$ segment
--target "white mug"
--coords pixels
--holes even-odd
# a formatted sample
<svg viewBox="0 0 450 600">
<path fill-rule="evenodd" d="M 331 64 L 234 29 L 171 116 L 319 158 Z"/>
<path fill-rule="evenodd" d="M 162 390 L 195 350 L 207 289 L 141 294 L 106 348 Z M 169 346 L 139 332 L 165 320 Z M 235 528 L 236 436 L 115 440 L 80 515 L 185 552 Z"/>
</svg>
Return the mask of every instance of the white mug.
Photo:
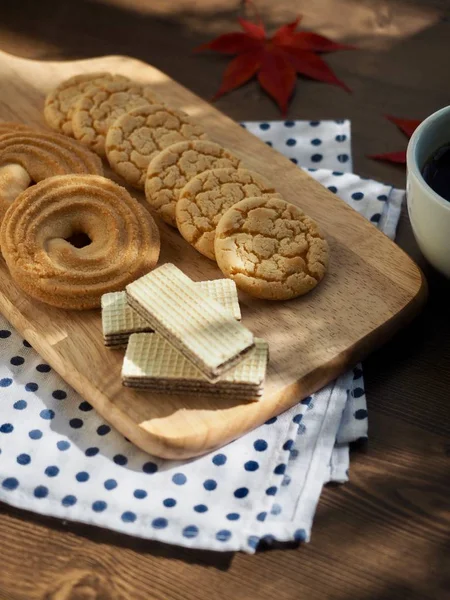
<svg viewBox="0 0 450 600">
<path fill-rule="evenodd" d="M 407 202 L 409 215 L 415 238 L 425 258 L 441 273 L 450 278 L 450 202 L 441 197 L 427 184 L 422 175 L 422 171 L 425 163 L 440 146 L 450 143 L 450 105 L 431 115 L 420 124 L 413 134 L 409 142 L 407 152 Z"/>
</svg>

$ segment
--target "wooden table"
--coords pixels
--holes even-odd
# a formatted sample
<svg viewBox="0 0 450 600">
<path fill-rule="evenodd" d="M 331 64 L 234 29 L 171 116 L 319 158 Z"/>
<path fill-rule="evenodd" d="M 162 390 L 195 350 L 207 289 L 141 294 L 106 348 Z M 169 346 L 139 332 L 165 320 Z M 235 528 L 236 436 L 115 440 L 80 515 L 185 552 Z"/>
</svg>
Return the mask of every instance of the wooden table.
<svg viewBox="0 0 450 600">
<path fill-rule="evenodd" d="M 444 599 L 450 588 L 449 498 L 450 416 L 450 283 L 436 274 L 423 261 L 413 239 L 406 211 L 402 212 L 397 241 L 424 269 L 430 285 L 430 300 L 422 315 L 388 344 L 365 361 L 364 370 L 370 417 L 370 443 L 353 452 L 349 484 L 327 488 L 322 495 L 309 546 L 276 550 L 252 556 L 193 551 L 131 538 L 96 528 L 44 518 L 0 504 L 0 600 L 202 600 L 293 599 L 330 600 Z M 381 116 L 385 113 L 420 119 L 449 102 L 448 65 L 450 26 L 445 17 L 448 0 L 316 0 L 258 0 L 265 20 L 270 28 L 304 13 L 304 26 L 361 46 L 360 51 L 330 54 L 328 61 L 353 90 L 353 95 L 315 82 L 300 80 L 288 117 L 301 119 L 344 118 L 352 119 L 355 172 L 404 187 L 405 169 L 365 159 L 365 154 L 402 149 L 407 140 Z M 212 55 L 193 56 L 190 49 L 217 34 L 233 27 L 239 0 L 21 0 L 2 0 L 0 49 L 31 58 L 60 59 L 126 53 L 153 64 L 205 98 L 216 91 L 224 61 Z M 280 118 L 277 109 L 253 82 L 219 101 L 222 110 L 237 120 Z M 62 578 L 73 582 L 53 595 L 48 591 Z M 89 575 L 84 587 L 75 584 L 81 572 Z"/>
</svg>

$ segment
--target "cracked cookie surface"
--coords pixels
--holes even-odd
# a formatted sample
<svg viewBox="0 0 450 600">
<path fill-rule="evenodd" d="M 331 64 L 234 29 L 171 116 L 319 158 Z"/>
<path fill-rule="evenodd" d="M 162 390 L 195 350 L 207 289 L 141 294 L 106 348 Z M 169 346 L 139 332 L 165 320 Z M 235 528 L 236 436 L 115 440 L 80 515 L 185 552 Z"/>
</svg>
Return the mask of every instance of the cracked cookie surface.
<svg viewBox="0 0 450 600">
<path fill-rule="evenodd" d="M 125 82 L 130 80 L 126 77 L 105 72 L 96 72 L 76 75 L 62 82 L 52 91 L 46 97 L 44 109 L 44 116 L 47 123 L 50 127 L 69 136 L 73 136 L 72 119 L 74 106 L 81 96 L 94 85 L 107 81 L 114 82 Z"/>
<path fill-rule="evenodd" d="M 178 228 L 182 236 L 201 253 L 211 259 L 215 259 L 214 243 L 216 227 L 221 217 L 230 207 L 246 198 L 267 196 L 278 196 L 272 184 L 264 177 L 255 172 L 245 169 L 223 168 L 209 170 L 195 176 L 183 188 L 176 206 L 176 219 Z"/>
<path fill-rule="evenodd" d="M 196 123 L 185 113 L 163 105 L 155 104 L 136 108 L 122 115 L 112 124 L 107 133 L 105 147 L 107 158 L 112 168 L 130 184 L 143 190 L 150 161 L 166 148 L 174 143 L 192 139 L 203 139 L 207 137 L 202 127 Z"/>
<path fill-rule="evenodd" d="M 218 144 L 207 140 L 190 140 L 192 141 L 179 142 L 168 147 L 152 159 L 148 168 L 145 184 L 145 194 L 148 202 L 164 221 L 173 226 L 177 227 L 175 212 L 176 204 L 183 188 L 193 177 L 207 170 L 219 168 L 239 168 L 240 160 L 230 152 Z"/>
<path fill-rule="evenodd" d="M 122 82 L 114 81 L 103 81 L 93 85 L 81 96 L 74 106 L 72 120 L 74 137 L 101 156 L 105 156 L 105 140 L 108 129 L 118 117 L 127 112 L 142 105 L 161 104 L 161 102 L 148 86 L 129 81 Z"/>
<path fill-rule="evenodd" d="M 325 275 L 328 263 L 328 246 L 314 220 L 306 215 L 298 207 L 279 198 L 248 198 L 233 206 L 223 215 L 216 229 L 215 250 L 217 263 L 224 275 L 234 280 L 240 289 L 257 298 L 276 300 L 287 300 L 306 293 L 313 289 Z"/>
</svg>

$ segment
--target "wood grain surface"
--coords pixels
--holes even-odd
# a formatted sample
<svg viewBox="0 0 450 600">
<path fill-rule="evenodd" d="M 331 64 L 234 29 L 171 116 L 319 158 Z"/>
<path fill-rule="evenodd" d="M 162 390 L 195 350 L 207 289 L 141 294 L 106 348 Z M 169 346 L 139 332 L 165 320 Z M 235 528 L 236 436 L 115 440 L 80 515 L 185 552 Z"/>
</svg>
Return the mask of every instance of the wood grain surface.
<svg viewBox="0 0 450 600">
<path fill-rule="evenodd" d="M 445 600 L 450 588 L 450 512 L 448 507 L 450 447 L 450 285 L 425 264 L 413 239 L 407 215 L 403 212 L 396 241 L 424 268 L 430 288 L 429 302 L 419 318 L 364 362 L 364 378 L 369 407 L 370 444 L 354 447 L 348 485 L 328 487 L 321 496 L 310 544 L 300 548 L 282 549 L 249 556 L 191 551 L 135 539 L 91 527 L 56 521 L 0 504 L 0 600 L 83 600 L 90 599 L 151 600 L 299 600 Z M 327 60 L 353 90 L 353 94 L 301 79 L 288 118 L 348 118 L 352 119 L 354 172 L 405 187 L 405 169 L 369 160 L 367 154 L 405 148 L 405 137 L 383 119 L 383 113 L 421 119 L 449 102 L 447 68 L 450 39 L 448 0 L 276 0 L 257 0 L 270 29 L 303 12 L 305 25 L 340 40 L 359 44 L 361 51 L 328 55 Z M 116 53 L 133 55 L 154 65 L 204 98 L 209 98 L 217 88 L 225 62 L 220 56 L 192 56 L 191 49 L 214 35 L 232 29 L 238 12 L 238 0 L 112 0 L 106 1 L 2 0 L 0 49 L 26 57 L 51 60 L 72 59 Z M 220 100 L 218 107 L 235 120 L 264 120 L 280 118 L 276 108 L 254 82 Z"/>
<path fill-rule="evenodd" d="M 0 311 L 26 338 L 49 364 L 127 438 L 151 454 L 166 458 L 189 458 L 219 447 L 283 411 L 328 383 L 394 334 L 397 329 L 415 316 L 426 298 L 426 286 L 419 269 L 402 250 L 354 210 L 287 159 L 215 109 L 153 67 L 127 57 L 106 57 L 70 62 L 45 62 L 26 60 L 0 52 L 0 76 L 2 80 L 2 101 L 0 117 L 7 121 L 18 118 L 26 124 L 41 123 L 44 95 L 57 84 L 75 74 L 103 71 L 127 75 L 133 80 L 149 85 L 163 101 L 186 112 L 200 122 L 210 138 L 228 148 L 249 168 L 265 175 L 286 200 L 299 206 L 319 223 L 330 246 L 330 265 L 324 281 L 306 296 L 283 302 L 261 301 L 239 293 L 243 324 L 269 344 L 270 357 L 263 396 L 258 402 L 244 402 L 237 397 L 170 395 L 139 391 L 123 387 L 121 380 L 123 352 L 108 350 L 103 343 L 100 311 L 69 311 L 59 310 L 32 299 L 20 290 L 10 277 L 5 262 L 0 262 L 0 274 L 3 284 L 0 294 Z M 173 262 L 195 281 L 216 278 L 222 275 L 215 263 L 196 252 L 174 229 L 159 222 L 161 237 L 160 263 Z M 131 192 L 147 206 L 144 195 Z"/>
</svg>

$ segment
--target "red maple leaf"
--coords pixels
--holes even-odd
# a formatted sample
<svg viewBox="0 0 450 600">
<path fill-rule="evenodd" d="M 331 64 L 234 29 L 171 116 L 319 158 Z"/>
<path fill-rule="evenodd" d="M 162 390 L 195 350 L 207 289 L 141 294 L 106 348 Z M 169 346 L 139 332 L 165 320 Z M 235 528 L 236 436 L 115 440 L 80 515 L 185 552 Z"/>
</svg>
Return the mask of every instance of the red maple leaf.
<svg viewBox="0 0 450 600">
<path fill-rule="evenodd" d="M 325 37 L 315 33 L 297 30 L 300 18 L 279 28 L 272 37 L 268 37 L 259 16 L 257 24 L 242 18 L 237 19 L 243 31 L 223 34 L 211 41 L 196 48 L 196 52 L 211 50 L 224 54 L 236 55 L 228 65 L 224 72 L 220 88 L 213 98 L 214 100 L 226 93 L 244 84 L 256 75 L 261 86 L 277 103 L 284 115 L 286 114 L 289 100 L 293 92 L 298 74 L 339 86 L 349 92 L 350 90 L 346 84 L 337 78 L 333 71 L 317 53 L 321 53 L 344 49 L 354 49 L 351 46 L 334 42 Z"/>
<path fill-rule="evenodd" d="M 415 130 L 421 122 L 420 120 L 412 119 L 405 119 L 394 117 L 389 115 L 385 115 L 387 119 L 393 123 L 409 138 L 411 137 Z M 369 158 L 401 164 L 406 164 L 406 151 L 399 151 L 395 152 L 391 152 L 380 154 L 370 155 Z"/>
</svg>

